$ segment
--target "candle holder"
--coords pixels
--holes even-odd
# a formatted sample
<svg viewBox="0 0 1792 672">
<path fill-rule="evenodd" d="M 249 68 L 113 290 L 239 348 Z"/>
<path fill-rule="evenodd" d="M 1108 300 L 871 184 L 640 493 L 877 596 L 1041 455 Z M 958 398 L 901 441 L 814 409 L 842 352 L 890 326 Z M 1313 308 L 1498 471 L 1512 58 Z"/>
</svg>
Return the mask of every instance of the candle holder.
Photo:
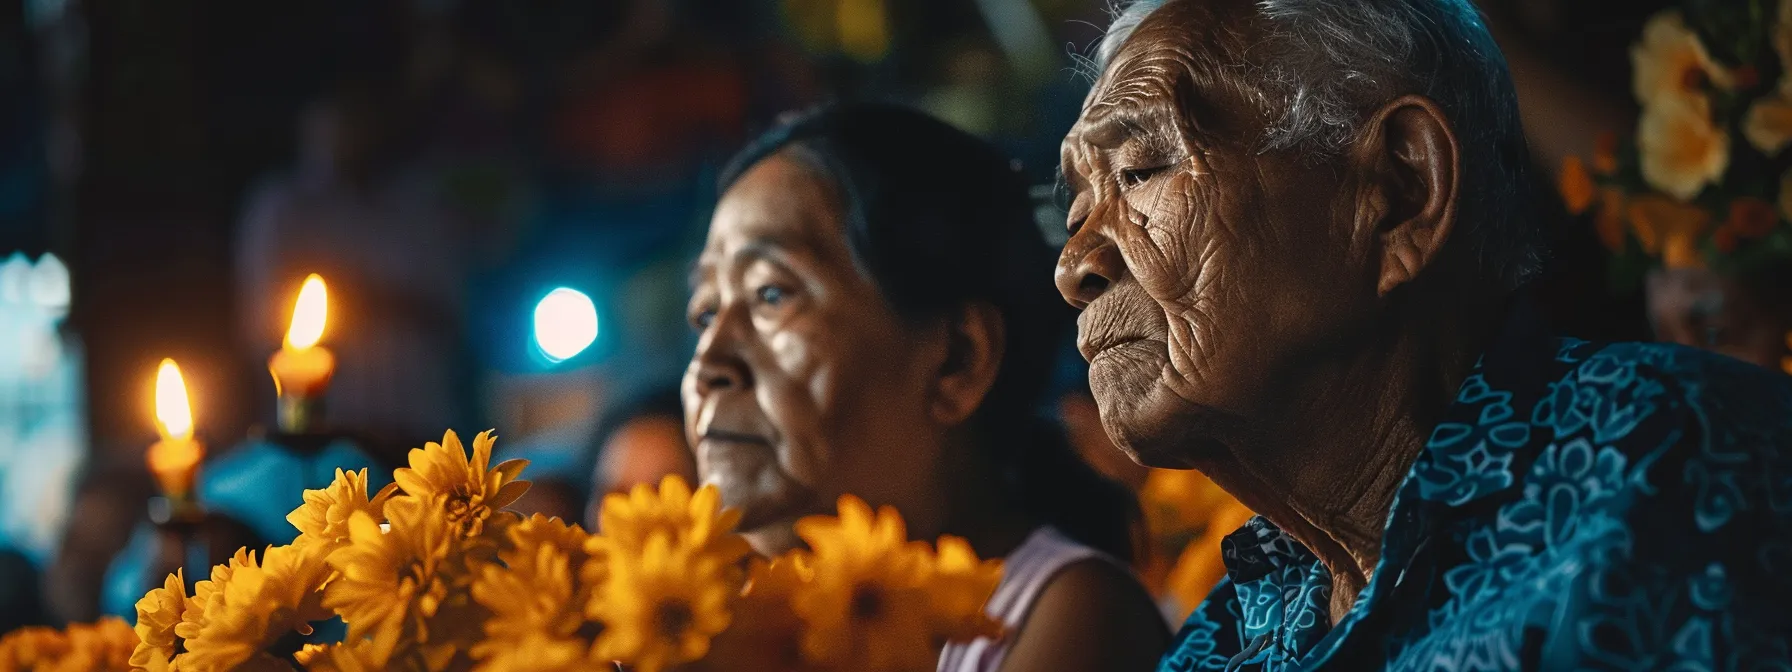
<svg viewBox="0 0 1792 672">
<path fill-rule="evenodd" d="M 277 426 L 280 433 L 290 435 L 309 435 L 317 433 L 323 426 L 325 404 L 322 396 L 283 395 L 279 396 L 277 404 Z"/>
<path fill-rule="evenodd" d="M 323 400 L 335 368 L 335 357 L 329 350 L 318 345 L 327 319 L 327 289 L 320 275 L 312 274 L 306 278 L 294 306 L 292 320 L 283 346 L 270 357 L 268 365 L 275 383 L 278 397 L 277 425 L 281 433 L 296 435 L 316 433 L 320 428 L 323 414 Z"/>
</svg>

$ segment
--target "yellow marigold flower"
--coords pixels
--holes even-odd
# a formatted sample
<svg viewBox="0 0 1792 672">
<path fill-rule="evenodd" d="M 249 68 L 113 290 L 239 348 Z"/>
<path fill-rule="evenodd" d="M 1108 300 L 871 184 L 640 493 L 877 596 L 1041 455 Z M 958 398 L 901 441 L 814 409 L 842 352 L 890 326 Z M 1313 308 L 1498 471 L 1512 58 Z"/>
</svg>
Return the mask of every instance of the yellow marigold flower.
<svg viewBox="0 0 1792 672">
<path fill-rule="evenodd" d="M 107 617 L 90 624 L 71 624 L 65 632 L 70 651 L 53 665 L 36 668 L 45 670 L 75 672 L 126 670 L 131 668 L 130 659 L 138 640 L 131 626 L 118 617 Z"/>
<path fill-rule="evenodd" d="M 178 640 L 175 631 L 187 606 L 187 599 L 183 572 L 178 570 L 165 578 L 164 587 L 152 590 L 136 603 L 137 622 L 134 628 L 139 641 L 129 659 L 130 666 L 156 672 L 168 670 L 177 650 Z"/>
<path fill-rule="evenodd" d="M 1729 163 L 1729 139 L 1725 130 L 1714 125 L 1706 107 L 1677 104 L 1662 104 L 1646 108 L 1639 123 L 1637 137 L 1642 175 L 1651 186 L 1681 201 L 1690 201 L 1706 186 L 1720 180 Z"/>
<path fill-rule="evenodd" d="M 245 560 L 235 563 L 229 580 L 213 587 L 206 605 L 203 624 L 185 640 L 186 653 L 181 656 L 182 665 L 193 669 L 241 669 L 279 663 L 262 652 L 281 637 L 291 632 L 310 633 L 309 622 L 327 617 L 329 613 L 320 607 L 321 589 L 331 570 L 323 559 L 328 550 L 318 545 L 269 547 L 258 564 L 252 553 L 244 554 Z"/>
<path fill-rule="evenodd" d="M 500 555 L 504 563 L 485 565 L 471 587 L 473 598 L 492 614 L 484 625 L 485 639 L 471 647 L 473 657 L 499 669 L 522 669 L 523 664 L 540 661 L 531 651 L 543 646 L 558 651 L 563 643 L 576 647 L 583 662 L 583 652 L 589 647 L 589 637 L 582 644 L 574 636 L 586 624 L 580 590 L 572 576 L 577 565 L 569 555 L 575 552 L 582 556 L 582 530 L 538 514 L 508 531 L 516 546 Z"/>
<path fill-rule="evenodd" d="M 1664 11 L 1651 18 L 1644 28 L 1640 41 L 1632 47 L 1633 87 L 1637 99 L 1646 109 L 1659 105 L 1680 105 L 1704 110 L 1708 108 L 1707 87 L 1711 85 L 1726 89 L 1734 87 L 1734 80 L 1730 72 L 1712 58 L 1694 31 L 1687 27 L 1678 11 Z"/>
<path fill-rule="evenodd" d="M 322 605 L 341 615 L 348 627 L 349 642 L 371 636 L 379 642 L 427 641 L 426 622 L 436 614 L 448 596 L 450 585 L 445 572 L 452 546 L 453 524 L 440 513 L 445 496 L 439 493 L 427 499 L 407 496 L 394 498 L 385 506 L 391 531 L 383 533 L 378 522 L 364 512 L 358 512 L 349 518 L 350 543 L 331 552 L 326 560 L 340 575 L 326 587 Z"/>
<path fill-rule="evenodd" d="M 932 560 L 926 585 L 936 630 L 946 640 L 967 641 L 981 637 L 996 638 L 1002 635 L 1004 625 L 985 614 L 984 606 L 1001 581 L 1003 569 L 1001 559 L 980 560 L 967 540 L 954 536 L 946 535 L 939 538 L 937 554 Z"/>
<path fill-rule="evenodd" d="M 558 518 L 536 513 L 510 527 L 507 531 L 511 550 L 500 553 L 500 558 L 508 563 L 512 553 L 520 553 L 515 557 L 525 557 L 534 551 L 521 551 L 545 545 L 557 548 L 564 552 L 574 566 L 579 565 L 585 556 L 585 545 L 590 536 L 580 525 L 568 523 Z"/>
<path fill-rule="evenodd" d="M 370 640 L 357 640 L 352 642 L 325 644 L 307 644 L 299 651 L 294 653 L 294 660 L 305 669 L 312 672 L 379 672 L 387 669 L 386 662 L 390 656 L 390 650 L 381 653 L 378 649 L 378 644 Z"/>
<path fill-rule="evenodd" d="M 285 519 L 301 532 L 292 544 L 297 545 L 320 542 L 329 543 L 345 543 L 348 537 L 347 521 L 354 512 L 364 512 L 377 520 L 384 519 L 383 509 L 386 501 L 394 495 L 398 485 L 391 483 L 370 498 L 368 491 L 367 469 L 356 472 L 346 472 L 338 467 L 333 483 L 325 489 L 307 490 L 303 493 L 304 504 L 291 512 Z"/>
<path fill-rule="evenodd" d="M 754 557 L 749 574 L 750 579 L 735 612 L 741 615 L 711 641 L 710 653 L 701 660 L 679 669 L 685 672 L 794 672 L 811 669 L 804 665 L 800 642 L 801 622 L 792 609 L 792 598 L 798 586 L 810 577 L 807 555 L 801 551 L 792 551 L 768 561 Z"/>
<path fill-rule="evenodd" d="M 637 551 L 619 548 L 611 550 L 607 579 L 601 593 L 587 606 L 587 614 L 605 624 L 595 643 L 595 652 L 601 659 L 619 661 L 633 671 L 653 672 L 700 659 L 708 652 L 710 640 L 730 625 L 729 603 L 737 588 L 721 558 L 698 547 L 674 542 L 674 536 L 662 531 L 654 531 Z"/>
<path fill-rule="evenodd" d="M 106 672 L 132 670 L 130 659 L 138 640 L 130 625 L 115 617 L 108 617 L 89 624 L 72 624 L 62 631 L 44 627 L 28 627 L 19 629 L 0 637 L 0 671 L 35 670 L 50 672 Z"/>
<path fill-rule="evenodd" d="M 209 579 L 198 581 L 194 587 L 194 595 L 190 597 L 180 623 L 176 625 L 176 636 L 184 640 L 196 638 L 209 623 L 209 614 L 223 613 L 226 588 L 238 570 L 254 562 L 251 552 L 242 547 L 227 563 L 213 566 Z"/>
<path fill-rule="evenodd" d="M 482 432 L 475 438 L 472 456 L 468 456 L 454 431 L 446 431 L 441 443 L 428 443 L 424 448 L 412 449 L 408 455 L 409 467 L 394 470 L 396 484 L 408 495 L 422 499 L 441 494 L 445 498 L 443 511 L 463 536 L 476 536 L 482 532 L 486 520 L 495 512 L 513 502 L 528 490 L 529 483 L 515 479 L 527 464 L 527 460 L 508 460 L 488 470 L 495 438 L 490 431 Z"/>
<path fill-rule="evenodd" d="M 924 669 L 931 666 L 939 654 L 930 625 L 929 600 L 926 589 L 927 551 L 925 543 L 907 542 L 904 523 L 894 509 L 885 506 L 874 513 L 867 503 L 849 494 L 839 498 L 839 517 L 808 516 L 796 522 L 796 532 L 813 550 L 812 579 L 798 586 L 792 606 L 808 627 L 803 636 L 803 653 L 813 663 L 838 666 L 848 664 L 871 671 Z"/>
<path fill-rule="evenodd" d="M 0 670 L 31 670 L 49 666 L 69 653 L 71 647 L 68 638 L 64 633 L 48 627 L 33 626 L 19 629 L 0 638 Z"/>
<path fill-rule="evenodd" d="M 740 520 L 740 511 L 722 509 L 719 490 L 712 485 L 703 486 L 694 493 L 681 476 L 668 475 L 661 482 L 657 491 L 646 484 L 638 484 L 627 494 L 613 493 L 606 496 L 599 513 L 599 535 L 589 545 L 594 555 L 604 548 L 613 546 L 625 549 L 640 549 L 655 532 L 668 532 L 676 545 L 687 546 L 716 555 L 723 563 L 733 563 L 752 551 L 744 538 L 732 532 Z"/>
<path fill-rule="evenodd" d="M 588 657 L 588 645 L 579 639 L 550 637 L 541 633 L 531 633 L 519 640 L 506 640 L 502 647 L 493 643 L 481 659 L 479 652 L 474 655 L 481 661 L 475 669 L 481 672 L 579 672 L 587 670 L 600 669 L 600 665 Z"/>
</svg>

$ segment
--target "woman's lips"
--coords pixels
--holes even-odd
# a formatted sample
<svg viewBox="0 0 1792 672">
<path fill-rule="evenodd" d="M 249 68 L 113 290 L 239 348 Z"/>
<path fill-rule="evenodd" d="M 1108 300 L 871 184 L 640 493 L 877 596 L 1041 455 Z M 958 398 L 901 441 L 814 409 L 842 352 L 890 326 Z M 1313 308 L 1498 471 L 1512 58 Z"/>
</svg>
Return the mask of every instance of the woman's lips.
<svg viewBox="0 0 1792 672">
<path fill-rule="evenodd" d="M 795 508 L 798 487 L 780 470 L 775 446 L 765 437 L 752 434 L 713 430 L 700 436 L 697 448 L 705 484 L 715 484 L 720 489 L 724 506 L 741 510 L 740 531 L 748 531 L 777 521 Z"/>
</svg>

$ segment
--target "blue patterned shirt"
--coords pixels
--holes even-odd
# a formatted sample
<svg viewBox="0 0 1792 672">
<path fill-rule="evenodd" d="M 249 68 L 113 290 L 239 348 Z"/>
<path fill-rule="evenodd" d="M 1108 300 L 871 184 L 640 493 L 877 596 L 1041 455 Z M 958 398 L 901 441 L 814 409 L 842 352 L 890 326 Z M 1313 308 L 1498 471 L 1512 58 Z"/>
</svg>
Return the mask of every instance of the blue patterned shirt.
<svg viewBox="0 0 1792 672">
<path fill-rule="evenodd" d="M 1395 496 L 1377 568 L 1353 607 L 1335 626 L 1330 623 L 1331 576 L 1312 553 L 1260 516 L 1222 542 L 1229 576 L 1187 620 L 1161 664 L 1162 672 L 1205 670 L 1568 670 L 1792 670 L 1792 378 L 1705 352 L 1661 344 L 1599 344 L 1551 338 L 1518 319 L 1475 366 Z"/>
</svg>

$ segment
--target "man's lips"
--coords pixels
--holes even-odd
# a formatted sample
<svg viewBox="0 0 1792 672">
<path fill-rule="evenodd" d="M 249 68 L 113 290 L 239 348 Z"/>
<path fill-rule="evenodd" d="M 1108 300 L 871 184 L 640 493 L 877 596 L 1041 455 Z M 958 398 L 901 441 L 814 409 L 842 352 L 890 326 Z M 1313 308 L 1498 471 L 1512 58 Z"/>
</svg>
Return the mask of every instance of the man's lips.
<svg viewBox="0 0 1792 672">
<path fill-rule="evenodd" d="M 1091 362 L 1103 354 L 1121 347 L 1141 342 L 1146 340 L 1145 336 L 1135 335 L 1097 335 L 1086 340 L 1081 338 L 1078 339 L 1078 349 L 1086 361 Z"/>
<path fill-rule="evenodd" d="M 730 443 L 752 444 L 766 446 L 771 446 L 772 442 L 769 438 L 751 433 L 712 428 L 706 431 L 699 437 L 699 441 L 712 441 Z"/>
</svg>

